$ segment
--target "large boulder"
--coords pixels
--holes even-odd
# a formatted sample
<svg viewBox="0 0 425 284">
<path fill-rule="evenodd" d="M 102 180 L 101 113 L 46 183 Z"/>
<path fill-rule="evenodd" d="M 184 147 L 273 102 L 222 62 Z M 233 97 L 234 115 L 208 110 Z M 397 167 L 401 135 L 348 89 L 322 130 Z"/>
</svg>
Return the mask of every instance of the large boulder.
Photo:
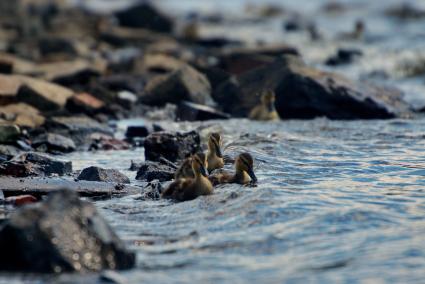
<svg viewBox="0 0 425 284">
<path fill-rule="evenodd" d="M 158 76 L 149 81 L 145 89 L 145 94 L 140 98 L 140 102 L 144 104 L 158 106 L 162 106 L 168 103 L 172 103 L 176 104 L 183 100 L 206 105 L 212 105 L 214 104 L 211 98 L 211 86 L 207 78 L 202 74 L 190 66 L 188 65 L 183 65 L 182 67 L 166 75 Z"/>
<path fill-rule="evenodd" d="M 213 94 L 214 99 L 218 102 L 225 112 L 229 112 L 236 116 L 246 116 L 254 106 L 260 102 L 259 93 L 265 89 L 273 89 L 276 94 L 275 106 L 281 118 L 297 118 L 306 119 L 324 116 L 333 119 L 381 119 L 402 116 L 409 113 L 409 107 L 403 99 L 402 93 L 395 89 L 374 86 L 366 82 L 355 82 L 335 73 L 322 71 L 306 65 L 300 58 L 293 56 L 285 56 L 270 64 L 253 70 L 232 78 L 221 84 Z"/>
<path fill-rule="evenodd" d="M 156 9 L 155 7 L 148 3 L 139 3 L 124 10 L 120 11 L 115 14 L 121 26 L 136 28 L 144 28 L 160 32 L 171 32 L 173 28 L 173 23 L 171 19 Z"/>
<path fill-rule="evenodd" d="M 99 271 L 105 269 L 129 269 L 135 265 L 135 255 L 127 250 L 124 244 L 90 202 L 80 200 L 76 192 L 68 190 L 63 190 L 51 194 L 46 201 L 29 206 L 23 207 L 11 215 L 9 220 L 5 221 L 0 230 L 0 249 L 2 253 L 0 257 L 0 271 L 15 271 L 45 273 L 78 272 Z"/>
<path fill-rule="evenodd" d="M 0 116 L 6 117 L 10 121 L 19 126 L 30 127 L 32 128 L 41 126 L 45 121 L 45 117 L 41 114 L 39 110 L 35 108 L 30 105 L 23 103 L 19 103 L 15 104 L 11 104 L 4 106 L 0 106 Z"/>
<path fill-rule="evenodd" d="M 111 169 L 104 169 L 99 167 L 95 167 L 94 166 L 86 168 L 79 174 L 78 179 L 79 180 L 94 181 L 107 182 L 111 182 L 129 184 L 130 182 L 129 178 L 117 170 Z"/>
<path fill-rule="evenodd" d="M 159 161 L 163 158 L 173 162 L 183 159 L 201 150 L 200 143 L 200 137 L 198 133 L 194 131 L 190 131 L 192 132 L 182 133 L 156 132 L 149 135 L 144 141 L 145 155 L 146 160 Z"/>
<path fill-rule="evenodd" d="M 160 182 L 172 180 L 174 176 L 175 168 L 163 163 L 159 162 L 156 162 L 148 161 L 144 163 L 143 163 L 138 170 L 137 173 L 136 179 L 150 182 L 154 180 L 159 180 Z"/>
</svg>

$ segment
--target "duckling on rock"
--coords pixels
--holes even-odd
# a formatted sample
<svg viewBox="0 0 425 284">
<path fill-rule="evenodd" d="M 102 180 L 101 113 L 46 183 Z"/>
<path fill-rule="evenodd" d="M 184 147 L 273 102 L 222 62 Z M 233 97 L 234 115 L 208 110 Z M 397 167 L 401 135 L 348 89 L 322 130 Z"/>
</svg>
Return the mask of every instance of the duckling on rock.
<svg viewBox="0 0 425 284">
<path fill-rule="evenodd" d="M 233 174 L 226 172 L 210 175 L 209 178 L 213 185 L 228 183 L 236 183 L 241 184 L 256 183 L 257 179 L 254 173 L 253 168 L 253 160 L 252 156 L 248 153 L 243 153 L 238 155 L 235 161 L 235 173 Z"/>
<path fill-rule="evenodd" d="M 221 137 L 219 133 L 211 133 L 209 136 L 208 141 L 207 164 L 207 168 L 209 173 L 216 169 L 223 168 L 224 166 L 224 162 L 221 150 L 221 143 L 222 145 Z M 190 158 L 185 159 L 178 169 L 176 170 L 175 175 L 175 179 L 184 178 L 193 178 L 194 174 L 192 168 L 192 157 L 188 157 Z"/>
<path fill-rule="evenodd" d="M 249 115 L 249 118 L 255 120 L 261 120 L 265 121 L 270 120 L 279 120 L 279 116 L 275 108 L 275 95 L 274 91 L 270 90 L 267 90 L 262 93 L 261 97 L 261 101 L 260 105 L 257 106 L 252 109 Z"/>
<path fill-rule="evenodd" d="M 161 196 L 164 198 L 174 199 L 179 201 L 183 201 L 192 200 L 202 195 L 210 195 L 213 191 L 213 187 L 211 183 L 208 178 L 206 167 L 207 168 L 206 154 L 202 153 L 198 153 L 193 155 L 191 159 L 192 169 L 195 176 L 194 178 L 188 178 L 178 179 L 171 183 L 164 191 Z"/>
</svg>

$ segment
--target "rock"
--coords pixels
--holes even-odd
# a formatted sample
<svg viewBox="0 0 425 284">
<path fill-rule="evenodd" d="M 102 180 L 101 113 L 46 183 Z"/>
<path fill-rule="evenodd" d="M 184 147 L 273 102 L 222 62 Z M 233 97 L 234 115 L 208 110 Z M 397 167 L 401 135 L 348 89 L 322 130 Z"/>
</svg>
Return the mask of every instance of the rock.
<svg viewBox="0 0 425 284">
<path fill-rule="evenodd" d="M 17 147 L 9 145 L 0 145 L 0 163 L 11 159 L 15 156 L 16 156 L 22 153 L 22 151 L 17 148 Z"/>
<path fill-rule="evenodd" d="M 178 106 L 176 116 L 178 120 L 185 121 L 202 121 L 216 119 L 229 119 L 230 115 L 227 114 L 208 106 L 201 105 L 192 103 L 186 101 L 182 101 Z"/>
<path fill-rule="evenodd" d="M 107 182 L 111 182 L 129 184 L 130 182 L 129 178 L 123 174 L 116 170 L 112 169 L 105 169 L 97 167 L 92 166 L 83 170 L 78 177 L 78 180 L 94 181 Z"/>
<path fill-rule="evenodd" d="M 61 135 L 52 133 L 46 133 L 48 134 L 43 134 L 37 137 L 33 140 L 32 145 L 35 148 L 40 149 L 40 148 L 44 149 L 48 152 L 53 153 L 67 153 L 72 152 L 76 150 L 76 146 L 73 140 L 70 139 Z"/>
<path fill-rule="evenodd" d="M 149 29 L 155 31 L 168 33 L 172 32 L 173 28 L 173 23 L 171 19 L 160 12 L 153 6 L 148 3 L 140 3 L 119 12 L 115 14 L 121 26 L 137 28 L 144 28 Z"/>
<path fill-rule="evenodd" d="M 10 143 L 14 142 L 20 137 L 21 133 L 20 128 L 17 126 L 12 124 L 4 123 L 3 124 L 0 120 L 0 143 Z"/>
<path fill-rule="evenodd" d="M 81 197 L 101 198 L 116 196 L 122 196 L 128 194 L 136 194 L 140 192 L 140 188 L 126 184 L 120 184 L 103 182 L 89 181 L 78 181 L 61 178 L 45 177 L 34 177 L 24 178 L 4 177 L 0 177 L 1 188 L 6 196 L 18 196 L 24 194 L 29 194 L 36 197 L 37 199 L 41 199 L 45 195 L 63 188 L 67 188 L 78 193 Z"/>
<path fill-rule="evenodd" d="M 119 91 L 117 95 L 117 102 L 122 106 L 128 109 L 130 109 L 136 104 L 138 99 L 136 95 L 134 93 L 127 91 Z"/>
<path fill-rule="evenodd" d="M 327 59 L 325 63 L 326 65 L 333 66 L 348 64 L 352 63 L 355 59 L 363 55 L 363 51 L 356 49 L 339 49 L 336 55 L 334 55 Z"/>
<path fill-rule="evenodd" d="M 197 66 L 197 69 L 206 76 L 210 83 L 212 88 L 212 90 L 214 90 L 222 83 L 228 80 L 233 75 L 229 73 L 220 68 L 212 66 L 213 67 L 205 66 Z"/>
<path fill-rule="evenodd" d="M 0 233 L 0 248 L 2 252 L 0 259 L 0 271 L 15 271 L 45 273 L 76 272 L 100 271 L 104 269 L 129 269 L 135 265 L 135 255 L 127 250 L 122 242 L 90 202 L 80 200 L 75 192 L 68 190 L 62 190 L 50 195 L 46 201 L 22 208 L 11 215 L 9 220 L 2 227 Z"/>
<path fill-rule="evenodd" d="M 46 37 L 38 40 L 38 48 L 42 57 L 55 56 L 55 57 L 59 56 L 64 57 L 62 56 L 66 56 L 69 58 L 74 58 L 78 55 L 73 43 L 69 39 L 56 37 Z"/>
<path fill-rule="evenodd" d="M 160 161 L 161 156 L 162 157 L 172 162 L 183 159 L 199 151 L 200 151 L 200 137 L 198 133 L 194 131 L 190 131 L 192 132 L 182 133 L 156 132 L 149 135 L 145 140 L 144 144 L 145 152 L 145 156 L 146 160 L 155 161 Z"/>
<path fill-rule="evenodd" d="M 171 167 L 168 165 L 158 162 L 153 162 L 150 161 L 143 163 L 138 170 L 137 173 L 136 179 L 138 180 L 147 181 L 149 182 L 155 180 L 159 180 L 160 182 L 172 180 L 174 177 L 175 168 Z"/>
<path fill-rule="evenodd" d="M 28 195 L 22 195 L 7 197 L 5 200 L 5 202 L 11 204 L 15 206 L 22 206 L 28 204 L 34 203 L 38 201 L 34 196 L 30 195 L 26 194 Z"/>
<path fill-rule="evenodd" d="M 18 76 L 4 75 L 0 74 L 0 105 L 6 105 L 12 103 L 16 100 L 16 95 L 18 90 L 21 85 L 21 81 Z"/>
<path fill-rule="evenodd" d="M 40 80 L 22 76 L 18 78 L 20 78 L 21 82 L 20 86 L 16 95 L 16 101 L 23 102 L 29 104 L 42 111 L 53 111 L 61 109 L 65 106 L 66 102 L 73 94 L 71 90 L 58 85 Z"/>
<path fill-rule="evenodd" d="M 12 176 L 17 177 L 40 176 L 45 176 L 58 175 L 60 176 L 72 173 L 72 163 L 53 159 L 48 155 L 31 152 L 19 155 L 7 162 L 0 164 L 0 175 Z"/>
<path fill-rule="evenodd" d="M 142 46 L 153 43 L 160 42 L 176 42 L 173 38 L 169 36 L 144 29 L 136 28 L 113 27 L 109 27 L 101 32 L 100 39 L 113 46 L 121 47 L 132 46 Z"/>
<path fill-rule="evenodd" d="M 404 115 L 410 112 L 408 105 L 404 102 L 402 94 L 398 90 L 375 86 L 365 82 L 354 82 L 342 76 L 329 72 L 325 72 L 306 65 L 298 57 L 286 56 L 277 60 L 272 64 L 244 73 L 237 77 L 229 80 L 217 88 L 213 95 L 215 101 L 219 103 L 223 110 L 237 116 L 246 116 L 253 107 L 259 103 L 258 93 L 266 88 L 274 89 L 276 96 L 275 106 L 281 118 L 300 118 L 304 119 L 325 116 L 332 119 L 375 119 L 391 118 Z"/>
<path fill-rule="evenodd" d="M 130 146 L 126 141 L 120 140 L 109 136 L 103 135 L 94 135 L 95 137 L 92 136 L 92 140 L 93 140 L 89 147 L 89 151 L 96 150 L 127 150 L 131 147 Z"/>
<path fill-rule="evenodd" d="M 34 128 L 43 125 L 45 121 L 45 116 L 41 115 L 39 110 L 27 104 L 23 103 L 18 103 L 16 104 L 9 104 L 5 106 L 0 107 L 0 116 L 9 117 L 11 122 L 21 127 L 27 127 Z"/>
<path fill-rule="evenodd" d="M 74 113 L 78 113 L 93 114 L 100 110 L 100 109 L 104 107 L 105 104 L 100 100 L 93 96 L 87 93 L 79 93 L 77 94 L 76 94 L 67 101 L 66 105 L 66 109 Z"/>
<path fill-rule="evenodd" d="M 143 201 L 148 200 L 158 200 L 161 198 L 161 194 L 163 190 L 163 187 L 160 181 L 156 180 L 149 182 L 144 188 L 140 196 L 134 199 L 137 200 Z"/>
<path fill-rule="evenodd" d="M 211 86 L 207 78 L 190 66 L 186 65 L 171 73 L 170 74 L 156 77 L 147 84 L 144 95 L 140 98 L 140 102 L 144 104 L 158 106 L 162 106 L 168 103 L 178 103 L 183 100 L 194 102 L 199 104 L 210 105 L 214 104 L 211 98 Z"/>
<path fill-rule="evenodd" d="M 0 73 L 3 74 L 11 74 L 13 71 L 13 62 L 9 60 L 7 60 L 0 58 Z"/>
<path fill-rule="evenodd" d="M 167 73 L 175 71 L 182 67 L 186 65 L 183 61 L 176 58 L 175 57 L 162 54 L 145 54 L 142 60 L 138 61 L 135 67 L 136 71 L 142 73 L 152 72 L 159 73 Z"/>
<path fill-rule="evenodd" d="M 134 138 L 145 137 L 149 135 L 149 129 L 145 126 L 140 125 L 138 126 L 128 126 L 125 134 L 126 138 Z"/>
<path fill-rule="evenodd" d="M 405 2 L 392 7 L 386 10 L 385 13 L 388 16 L 400 19 L 400 20 L 421 19 L 425 17 L 425 10 L 418 8 L 407 2 Z"/>
</svg>

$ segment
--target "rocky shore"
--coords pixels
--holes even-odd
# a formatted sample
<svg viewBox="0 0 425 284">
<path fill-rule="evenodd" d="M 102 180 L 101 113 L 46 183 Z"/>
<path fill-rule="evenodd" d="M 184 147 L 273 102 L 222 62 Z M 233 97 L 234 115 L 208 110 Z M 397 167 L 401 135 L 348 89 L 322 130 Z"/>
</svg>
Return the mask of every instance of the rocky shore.
<svg viewBox="0 0 425 284">
<path fill-rule="evenodd" d="M 403 97 L 403 92 L 393 87 L 377 85 L 373 82 L 352 80 L 340 73 L 321 69 L 306 63 L 297 47 L 284 43 L 279 45 L 253 44 L 222 38 L 204 38 L 199 35 L 196 21 L 189 24 L 180 22 L 151 3 L 139 3 L 110 14 L 89 12 L 62 1 L 27 1 L 3 0 L 0 4 L 0 202 L 5 206 L 0 213 L 1 271 L 51 273 L 100 271 L 104 269 L 129 269 L 136 265 L 135 253 L 129 251 L 90 202 L 79 197 L 93 200 L 141 193 L 141 200 L 158 198 L 165 182 L 172 180 L 178 163 L 188 156 L 201 150 L 201 133 L 195 132 L 164 131 L 155 121 L 199 121 L 248 117 L 249 113 L 260 101 L 260 93 L 266 89 L 274 90 L 276 96 L 275 107 L 281 119 L 310 119 L 320 117 L 332 119 L 384 119 L 413 117 L 415 113 Z M 73 170 L 72 161 L 67 161 L 62 155 L 78 151 L 111 151 L 131 149 L 144 146 L 145 159 L 127 161 L 132 170 L 137 172 L 136 179 L 143 182 L 142 186 L 114 168 L 102 168 L 89 165 L 81 172 Z M 123 139 L 116 136 L 117 128 L 111 121 L 135 117 L 143 117 L 148 124 L 129 126 Z M 341 50 L 328 61 L 328 66 L 348 64 L 363 54 L 355 50 Z M 406 7 L 387 11 L 390 17 L 420 17 L 424 16 Z M 287 22 L 284 28 L 292 30 L 305 29 L 302 22 Z M 280 12 L 271 9 L 262 11 L 261 17 L 268 17 Z M 221 20 L 201 18 L 197 21 Z M 180 25 L 187 25 L 177 33 Z"/>
</svg>

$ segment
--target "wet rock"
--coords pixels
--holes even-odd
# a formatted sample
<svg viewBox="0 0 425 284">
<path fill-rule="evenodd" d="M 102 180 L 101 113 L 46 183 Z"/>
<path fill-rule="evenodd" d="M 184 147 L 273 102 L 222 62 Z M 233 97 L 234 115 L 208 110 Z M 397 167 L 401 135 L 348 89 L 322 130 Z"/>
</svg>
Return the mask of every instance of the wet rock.
<svg viewBox="0 0 425 284">
<path fill-rule="evenodd" d="M 9 60 L 5 60 L 1 58 L 0 59 L 0 73 L 3 74 L 11 74 L 13 71 L 13 62 Z"/>
<path fill-rule="evenodd" d="M 138 171 L 138 169 L 142 166 L 144 162 L 140 161 L 137 161 L 131 160 L 131 165 L 130 163 L 129 171 Z"/>
<path fill-rule="evenodd" d="M 12 103 L 16 101 L 16 95 L 18 90 L 21 85 L 21 81 L 19 76 L 4 75 L 0 74 L 0 105 L 6 105 Z"/>
<path fill-rule="evenodd" d="M 397 18 L 401 20 L 410 20 L 421 19 L 425 17 L 425 10 L 424 10 L 412 5 L 411 3 L 406 2 L 397 5 L 386 10 L 385 14 L 391 17 Z"/>
<path fill-rule="evenodd" d="M 102 101 L 91 95 L 87 93 L 79 93 L 68 99 L 68 100 L 66 104 L 66 109 L 74 113 L 78 113 L 93 114 L 100 110 L 105 105 Z"/>
<path fill-rule="evenodd" d="M 72 172 L 72 164 L 71 162 L 56 160 L 47 155 L 33 152 L 28 152 L 15 157 L 11 160 L 0 164 L 0 175 L 10 176 L 17 177 L 40 176 L 46 176 L 57 175 L 61 176 L 73 173 Z"/>
<path fill-rule="evenodd" d="M 46 37 L 38 40 L 38 47 L 41 56 L 45 58 L 53 55 L 57 58 L 59 56 L 67 56 L 69 59 L 78 55 L 73 43 L 69 39 L 56 37 Z"/>
<path fill-rule="evenodd" d="M 15 141 L 20 137 L 21 133 L 20 128 L 17 126 L 12 124 L 4 123 L 3 124 L 0 120 L 0 143 L 10 143 Z"/>
<path fill-rule="evenodd" d="M 355 82 L 334 73 L 326 72 L 305 65 L 300 58 L 292 56 L 286 56 L 277 60 L 272 64 L 247 72 L 222 84 L 214 93 L 214 98 L 225 111 L 237 116 L 246 116 L 251 109 L 259 103 L 259 93 L 266 88 L 273 89 L 276 94 L 275 106 L 281 118 L 300 118 L 304 119 L 325 116 L 332 119 L 374 119 L 391 118 L 404 115 L 410 112 L 408 105 L 404 102 L 402 93 L 395 89 L 375 86 L 366 82 Z"/>
<path fill-rule="evenodd" d="M 84 197 L 99 198 L 115 196 L 122 196 L 128 194 L 136 194 L 140 192 L 140 188 L 126 184 L 120 184 L 104 182 L 88 181 L 80 181 L 51 177 L 32 177 L 26 178 L 4 177 L 0 177 L 0 183 L 4 192 L 7 197 L 12 196 L 18 196 L 24 194 L 30 194 L 40 200 L 43 196 L 52 192 L 60 190 L 62 188 L 67 188 L 75 192 Z"/>
<path fill-rule="evenodd" d="M 183 101 L 178 106 L 176 116 L 178 120 L 185 121 L 201 121 L 217 119 L 229 119 L 231 116 L 211 107 L 192 103 L 191 102 Z"/>
<path fill-rule="evenodd" d="M 5 106 L 0 107 L 0 117 L 8 118 L 7 120 L 14 124 L 15 124 L 21 127 L 27 127 L 34 128 L 43 125 L 45 121 L 45 117 L 41 114 L 39 110 L 27 104 L 23 103 L 18 103 L 16 104 L 9 104 Z"/>
<path fill-rule="evenodd" d="M 99 271 L 103 269 L 125 269 L 132 268 L 135 264 L 135 255 L 127 250 L 123 243 L 99 214 L 94 206 L 89 202 L 80 200 L 75 192 L 63 190 L 50 195 L 46 201 L 22 208 L 11 215 L 9 220 L 4 224 L 0 231 L 0 245 L 2 253 L 0 257 L 0 270 L 5 271 L 40 272 L 46 273 Z"/>
<path fill-rule="evenodd" d="M 144 88 L 145 82 L 145 78 L 141 76 L 137 75 L 120 75 L 114 74 L 116 75 L 104 76 L 98 79 L 98 83 L 106 89 L 117 92 L 124 91 L 128 91 L 136 94 L 142 92 Z"/>
<path fill-rule="evenodd" d="M 42 149 L 50 153 L 68 153 L 76 150 L 76 146 L 73 140 L 61 135 L 52 133 L 46 133 L 48 134 L 43 134 L 35 138 L 32 143 L 32 146 L 37 149 Z"/>
<path fill-rule="evenodd" d="M 0 163 L 4 161 L 7 161 L 18 155 L 22 153 L 23 152 L 16 147 L 11 145 L 0 145 Z"/>
<path fill-rule="evenodd" d="M 34 196 L 30 195 L 26 194 L 28 195 L 22 195 L 7 197 L 5 200 L 5 202 L 11 204 L 15 206 L 22 206 L 27 204 L 36 203 L 38 200 Z"/>
<path fill-rule="evenodd" d="M 138 170 L 136 178 L 138 180 L 147 181 L 149 182 L 155 180 L 159 180 L 160 182 L 172 180 L 174 176 L 175 168 L 172 167 L 166 164 L 159 162 L 153 162 L 149 161 L 144 163 L 143 163 Z"/>
<path fill-rule="evenodd" d="M 128 126 L 125 134 L 126 138 L 137 138 L 144 137 L 148 136 L 150 131 L 149 130 L 146 126 L 141 125 L 139 126 Z"/>
<path fill-rule="evenodd" d="M 151 31 L 144 29 L 135 28 L 113 27 L 108 27 L 107 29 L 102 31 L 101 34 L 100 39 L 113 46 L 121 47 L 132 46 L 141 46 L 157 42 L 165 41 L 170 42 L 175 42 L 175 40 L 169 36 Z"/>
<path fill-rule="evenodd" d="M 155 7 L 148 3 L 140 3 L 136 5 L 131 7 L 130 7 L 115 14 L 121 26 L 137 28 L 144 28 L 160 32 L 168 33 L 172 31 L 173 27 L 173 23 L 171 19 L 156 9 Z"/>
<path fill-rule="evenodd" d="M 143 188 L 142 195 L 134 199 L 142 201 L 149 200 L 158 200 L 161 198 L 161 194 L 163 190 L 163 187 L 160 181 L 156 180 L 154 180 L 150 182 Z"/>
<path fill-rule="evenodd" d="M 329 66 L 334 66 L 348 64 L 352 63 L 354 60 L 363 55 L 363 51 L 356 49 L 338 49 L 337 54 L 332 56 L 326 60 L 325 64 Z"/>
<path fill-rule="evenodd" d="M 92 137 L 92 141 L 90 145 L 88 150 L 90 151 L 95 150 L 106 150 L 104 151 L 113 150 L 128 150 L 131 146 L 125 141 L 117 139 L 116 138 L 104 135 L 93 135 Z"/>
<path fill-rule="evenodd" d="M 97 167 L 92 166 L 83 170 L 78 177 L 78 180 L 94 181 L 105 182 L 111 182 L 129 184 L 130 182 L 129 178 L 123 174 L 116 170 L 112 169 L 105 169 Z"/>
<path fill-rule="evenodd" d="M 21 81 L 21 85 L 16 95 L 16 101 L 23 102 L 29 104 L 42 111 L 53 111 L 61 109 L 65 106 L 66 102 L 73 94 L 71 90 L 55 84 L 27 77 L 20 77 Z"/>
<path fill-rule="evenodd" d="M 144 73 L 151 72 L 163 74 L 164 73 L 169 73 L 179 69 L 187 65 L 182 61 L 172 56 L 161 54 L 146 54 L 142 60 L 138 61 L 135 68 L 137 72 Z"/>
<path fill-rule="evenodd" d="M 134 93 L 127 91 L 119 91 L 117 95 L 117 103 L 118 103 L 122 106 L 128 109 L 131 109 L 137 102 L 138 98 Z"/>
<path fill-rule="evenodd" d="M 160 161 L 161 156 L 162 157 L 172 162 L 183 159 L 190 155 L 200 151 L 200 137 L 198 133 L 194 131 L 184 133 L 180 133 L 158 132 L 150 134 L 145 140 L 144 144 L 145 152 L 145 156 L 146 160 L 155 161 Z"/>
<path fill-rule="evenodd" d="M 206 77 L 190 66 L 187 65 L 171 73 L 170 74 L 156 77 L 147 84 L 144 95 L 140 99 L 141 103 L 149 105 L 162 106 L 168 103 L 178 103 L 183 100 L 194 102 L 199 104 L 214 105 L 210 95 L 211 93 L 211 85 Z"/>
<path fill-rule="evenodd" d="M 229 79 L 233 75 L 220 68 L 213 66 L 197 66 L 197 69 L 206 76 L 210 83 L 212 88 L 212 90 L 214 90 L 222 83 Z"/>
</svg>

